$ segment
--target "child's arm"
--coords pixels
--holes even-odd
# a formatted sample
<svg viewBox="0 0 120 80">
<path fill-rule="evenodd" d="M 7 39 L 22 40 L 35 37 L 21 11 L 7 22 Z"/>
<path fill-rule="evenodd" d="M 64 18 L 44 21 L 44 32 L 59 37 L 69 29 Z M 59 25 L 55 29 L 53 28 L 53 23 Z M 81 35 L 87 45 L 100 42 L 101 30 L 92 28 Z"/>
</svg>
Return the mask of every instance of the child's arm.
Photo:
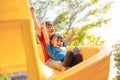
<svg viewBox="0 0 120 80">
<path fill-rule="evenodd" d="M 41 36 L 41 30 L 39 28 L 39 23 L 38 25 L 37 20 L 34 13 L 35 11 L 34 7 L 32 7 L 34 6 L 30 7 L 30 10 L 32 18 L 34 22 L 34 24 L 37 35 Z"/>
<path fill-rule="evenodd" d="M 72 28 L 72 32 L 70 36 L 64 41 L 66 46 L 68 43 L 74 35 L 75 34 L 74 29 L 72 26 L 71 30 Z"/>
<path fill-rule="evenodd" d="M 43 34 L 45 41 L 46 44 L 49 44 L 49 39 L 48 34 L 46 30 L 46 25 L 43 21 L 41 24 L 41 26 L 43 29 Z"/>
</svg>

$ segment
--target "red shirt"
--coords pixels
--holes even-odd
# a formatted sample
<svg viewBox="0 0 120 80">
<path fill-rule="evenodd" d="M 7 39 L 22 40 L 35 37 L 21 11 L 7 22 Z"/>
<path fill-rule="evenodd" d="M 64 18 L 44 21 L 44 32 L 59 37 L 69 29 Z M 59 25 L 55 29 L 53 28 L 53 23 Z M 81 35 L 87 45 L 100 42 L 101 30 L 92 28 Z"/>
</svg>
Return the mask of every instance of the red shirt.
<svg viewBox="0 0 120 80">
<path fill-rule="evenodd" d="M 46 48 L 46 45 L 45 40 L 42 32 L 40 37 L 38 34 L 38 38 L 42 47 L 44 55 L 45 61 L 46 61 L 51 58 L 48 54 L 48 52 Z"/>
</svg>

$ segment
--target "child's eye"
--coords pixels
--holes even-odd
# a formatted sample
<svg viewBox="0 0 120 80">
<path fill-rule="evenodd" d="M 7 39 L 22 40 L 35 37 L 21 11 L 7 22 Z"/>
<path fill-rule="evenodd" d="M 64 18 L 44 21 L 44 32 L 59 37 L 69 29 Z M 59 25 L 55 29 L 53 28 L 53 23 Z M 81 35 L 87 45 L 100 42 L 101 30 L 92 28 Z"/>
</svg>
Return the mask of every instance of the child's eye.
<svg viewBox="0 0 120 80">
<path fill-rule="evenodd" d="M 62 38 L 60 41 L 61 42 L 63 42 Z"/>
</svg>

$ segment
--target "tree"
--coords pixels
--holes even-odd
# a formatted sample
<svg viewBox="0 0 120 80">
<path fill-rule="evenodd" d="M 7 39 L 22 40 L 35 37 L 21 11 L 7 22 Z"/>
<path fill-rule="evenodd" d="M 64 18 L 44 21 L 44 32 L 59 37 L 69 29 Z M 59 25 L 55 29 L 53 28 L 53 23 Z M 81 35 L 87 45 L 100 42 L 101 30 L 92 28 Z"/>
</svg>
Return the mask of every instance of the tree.
<svg viewBox="0 0 120 80">
<path fill-rule="evenodd" d="M 0 74 L 0 80 L 9 80 L 8 77 L 8 75 L 6 74 Z"/>
<path fill-rule="evenodd" d="M 73 26 L 77 27 L 78 30 L 76 31 L 78 36 L 78 37 L 72 39 L 77 39 L 77 40 L 74 44 L 75 45 L 78 41 L 79 45 L 81 41 L 81 45 L 82 44 L 85 44 L 83 43 L 82 42 L 84 42 L 85 38 L 85 36 L 87 36 L 88 33 L 89 35 L 88 30 L 91 28 L 98 27 L 102 27 L 102 24 L 105 24 L 110 21 L 110 18 L 106 18 L 104 17 L 107 12 L 110 8 L 113 2 L 110 0 L 107 2 L 104 2 L 105 1 L 102 0 L 35 0 L 37 1 L 32 2 L 32 0 L 29 0 L 30 5 L 34 5 L 36 8 L 36 15 L 39 21 L 49 20 L 48 19 L 47 13 L 50 11 L 54 12 L 56 14 L 54 15 L 50 15 L 52 16 L 56 16 L 54 20 L 53 21 L 54 27 L 55 25 L 55 30 L 58 31 L 65 32 L 63 33 L 64 37 L 66 36 L 69 31 L 72 25 Z M 102 1 L 103 1 L 104 3 L 100 4 L 101 2 Z M 71 41 L 69 45 L 72 45 Z M 94 44 L 96 42 L 95 40 Z M 96 45 L 98 45 L 97 42 Z M 100 36 L 96 37 L 97 38 Z M 102 39 L 97 39 L 100 40 Z M 90 40 L 89 42 L 91 42 Z M 87 31 L 87 34 L 86 33 Z M 102 41 L 103 43 L 103 40 Z"/>
<path fill-rule="evenodd" d="M 82 34 L 79 34 L 79 30 L 80 32 L 79 28 L 75 28 L 75 32 L 76 32 L 72 39 L 71 40 L 68 44 L 68 46 L 102 46 L 104 44 L 105 40 L 103 40 L 102 41 L 101 36 L 95 36 L 94 34 L 90 34 L 90 33 L 86 31 L 82 32 Z M 63 35 L 64 39 L 68 37 L 67 36 L 71 34 L 70 30 L 66 36 L 66 32 L 63 32 Z"/>
<path fill-rule="evenodd" d="M 112 46 L 113 50 L 112 53 L 113 51 L 114 56 L 114 60 L 116 64 L 115 65 L 116 69 L 117 67 L 117 73 L 115 78 L 112 79 L 115 80 L 120 80 L 120 41 L 119 41 Z"/>
<path fill-rule="evenodd" d="M 101 1 L 97 0 L 89 0 L 91 1 L 83 0 L 62 0 L 61 5 L 65 7 L 62 8 L 61 6 L 62 9 L 58 10 L 57 15 L 60 11 L 61 12 L 56 18 L 54 21 L 54 25 L 58 27 L 56 28 L 59 32 L 59 28 L 58 30 L 59 26 L 60 28 L 66 30 L 66 32 L 69 31 L 70 27 L 72 26 L 81 27 L 79 26 L 75 26 L 78 24 L 84 24 L 80 26 L 83 27 L 85 25 L 96 22 L 100 22 L 101 20 L 103 21 L 99 24 L 107 23 L 105 22 L 110 20 L 108 19 L 106 19 L 102 16 L 105 15 L 110 8 L 112 3 L 114 2 L 110 1 L 110 2 L 103 4 L 97 4 Z M 94 25 L 90 27 L 89 28 L 95 27 L 94 26 Z M 94 5 L 98 5 L 97 7 Z M 100 26 L 95 26 L 97 27 L 101 26 L 99 25 Z"/>
<path fill-rule="evenodd" d="M 90 1 L 84 0 L 37 0 L 33 2 L 31 1 L 33 0 L 29 0 L 30 5 L 34 5 L 36 9 L 36 15 L 39 21 L 43 21 L 48 19 L 48 16 L 45 15 L 50 11 L 54 12 L 57 15 L 50 15 L 52 16 L 56 16 L 56 17 L 53 21 L 57 32 L 58 31 L 61 29 L 65 29 L 66 31 L 66 27 L 68 32 L 70 28 L 70 27 L 75 24 L 76 26 L 76 24 L 86 22 L 86 24 L 85 25 L 92 22 L 97 21 L 99 22 L 101 20 L 108 20 L 103 17 L 107 12 L 110 8 L 113 2 L 112 1 L 106 2 L 108 3 L 99 4 L 99 3 L 104 0 L 88 0 Z M 94 17 L 94 21 L 92 20 Z M 103 21 L 101 24 L 104 23 Z M 81 14 L 84 13 L 83 15 Z"/>
<path fill-rule="evenodd" d="M 34 5 L 35 6 L 36 12 L 36 16 L 38 20 L 39 21 L 37 22 L 46 20 L 49 18 L 45 15 L 51 10 L 55 8 L 53 7 L 56 7 L 58 3 L 55 2 L 57 1 L 51 0 L 33 0 L 35 1 L 31 0 L 28 0 L 28 1 L 31 7 L 31 5 Z"/>
</svg>

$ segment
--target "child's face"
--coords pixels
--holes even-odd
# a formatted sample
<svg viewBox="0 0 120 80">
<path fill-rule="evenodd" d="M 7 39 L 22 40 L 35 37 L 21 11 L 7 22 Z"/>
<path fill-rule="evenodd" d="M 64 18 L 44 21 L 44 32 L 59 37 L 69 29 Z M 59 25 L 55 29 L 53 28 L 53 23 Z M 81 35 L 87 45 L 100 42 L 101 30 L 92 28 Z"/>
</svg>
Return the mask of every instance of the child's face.
<svg viewBox="0 0 120 80">
<path fill-rule="evenodd" d="M 60 48 L 61 47 L 63 43 L 63 39 L 61 39 L 56 36 L 55 35 L 51 41 L 52 45 L 55 47 Z"/>
<path fill-rule="evenodd" d="M 48 34 L 48 37 L 51 37 L 54 33 L 54 26 L 46 26 L 46 30 Z"/>
</svg>

